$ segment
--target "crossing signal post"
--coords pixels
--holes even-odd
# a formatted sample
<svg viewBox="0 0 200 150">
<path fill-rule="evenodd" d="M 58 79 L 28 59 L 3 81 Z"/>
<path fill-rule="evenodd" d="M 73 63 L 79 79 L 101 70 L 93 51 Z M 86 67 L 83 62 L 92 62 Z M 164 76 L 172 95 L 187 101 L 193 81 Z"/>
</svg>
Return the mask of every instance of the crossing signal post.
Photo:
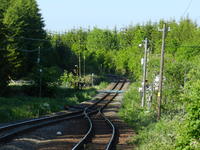
<svg viewBox="0 0 200 150">
<path fill-rule="evenodd" d="M 146 94 L 146 83 L 147 79 L 146 81 L 147 75 L 147 54 L 148 44 L 148 40 L 149 39 L 145 38 L 144 43 L 144 52 L 143 67 L 143 73 L 142 88 L 142 98 L 141 105 L 143 108 L 145 104 Z"/>
</svg>

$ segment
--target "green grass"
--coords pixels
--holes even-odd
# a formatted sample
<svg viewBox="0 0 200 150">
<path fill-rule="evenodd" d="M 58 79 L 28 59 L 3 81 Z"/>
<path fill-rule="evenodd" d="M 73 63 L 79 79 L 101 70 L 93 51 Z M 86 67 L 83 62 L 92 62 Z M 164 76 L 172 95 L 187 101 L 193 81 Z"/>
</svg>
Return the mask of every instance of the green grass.
<svg viewBox="0 0 200 150">
<path fill-rule="evenodd" d="M 108 82 L 102 81 L 104 82 L 100 82 L 100 83 L 98 86 L 94 87 L 99 90 L 99 89 L 103 89 L 107 87 L 109 84 Z"/>
<path fill-rule="evenodd" d="M 176 132 L 178 128 L 179 122 L 177 118 L 173 119 L 173 120 L 166 118 L 154 123 L 150 124 L 145 128 L 141 130 L 139 130 L 137 135 L 133 138 L 133 142 L 138 145 L 137 149 L 140 150 L 175 150 L 176 148 L 175 149 Z"/>
<path fill-rule="evenodd" d="M 85 89 L 81 90 L 71 89 L 61 88 L 55 89 L 55 90 L 54 94 L 49 97 L 41 97 L 43 98 L 36 97 L 32 97 L 28 96 L 22 92 L 21 94 L 20 91 L 24 91 L 19 87 L 12 87 L 15 92 L 15 94 L 10 95 L 6 97 L 0 97 L 0 123 L 2 123 L 23 119 L 32 118 L 58 111 L 63 110 L 65 104 L 66 105 L 72 105 L 80 103 L 80 102 L 88 100 L 96 94 L 96 89 L 92 88 Z"/>
<path fill-rule="evenodd" d="M 129 90 L 125 93 L 122 107 L 119 113 L 122 118 L 132 127 L 136 133 L 136 134 L 132 139 L 132 144 L 136 145 L 136 149 L 139 150 L 174 150 L 175 148 L 175 142 L 177 135 L 177 130 L 178 130 L 181 123 L 181 117 L 177 114 L 176 116 L 172 117 L 173 116 L 163 114 L 163 115 L 160 121 L 156 121 L 156 112 L 155 105 L 153 105 L 152 109 L 146 112 L 147 108 L 141 108 L 140 96 L 138 91 L 139 83 L 135 83 L 131 85 Z"/>
</svg>

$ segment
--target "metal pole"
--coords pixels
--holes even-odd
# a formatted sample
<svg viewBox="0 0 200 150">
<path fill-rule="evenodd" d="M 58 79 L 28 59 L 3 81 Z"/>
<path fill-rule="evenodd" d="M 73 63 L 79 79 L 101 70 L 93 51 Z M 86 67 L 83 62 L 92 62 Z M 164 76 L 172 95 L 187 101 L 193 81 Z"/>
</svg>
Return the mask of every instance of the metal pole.
<svg viewBox="0 0 200 150">
<path fill-rule="evenodd" d="M 81 54 L 79 52 L 79 76 L 81 79 L 81 55 L 80 57 Z"/>
<path fill-rule="evenodd" d="M 159 30 L 162 31 L 162 46 L 161 53 L 160 68 L 159 83 L 157 99 L 158 103 L 158 110 L 157 119 L 160 120 L 161 114 L 161 108 L 162 96 L 162 92 L 163 78 L 164 62 L 164 56 L 165 46 L 165 42 L 166 32 L 169 30 L 166 28 L 166 24 L 163 24 L 163 29 Z"/>
<path fill-rule="evenodd" d="M 41 75 L 42 71 L 40 63 L 41 55 L 41 48 L 39 47 L 38 53 L 38 57 L 39 71 L 40 75 L 39 84 L 40 84 L 39 87 L 40 85 L 39 90 L 39 97 L 41 97 L 42 89 L 42 80 Z"/>
<path fill-rule="evenodd" d="M 94 74 L 92 72 L 92 88 L 94 85 L 94 80 L 93 77 L 94 79 Z"/>
<path fill-rule="evenodd" d="M 86 72 L 85 68 L 86 70 L 85 65 L 85 58 L 86 60 L 85 55 L 84 53 L 84 77 L 85 75 L 85 70 Z"/>
<path fill-rule="evenodd" d="M 142 89 L 142 101 L 141 105 L 143 108 L 145 104 L 146 92 L 146 77 L 147 73 L 146 75 L 147 71 L 147 66 L 146 68 L 147 60 L 147 52 L 148 44 L 148 40 L 146 37 L 144 41 L 144 46 L 145 50 L 144 55 L 143 70 L 143 74 Z"/>
</svg>

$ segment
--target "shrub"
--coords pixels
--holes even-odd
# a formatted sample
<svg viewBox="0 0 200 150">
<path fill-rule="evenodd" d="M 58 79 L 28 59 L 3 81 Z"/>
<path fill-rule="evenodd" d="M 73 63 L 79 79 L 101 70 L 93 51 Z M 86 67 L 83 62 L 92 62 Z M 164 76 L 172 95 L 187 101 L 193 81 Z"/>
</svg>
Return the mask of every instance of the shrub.
<svg viewBox="0 0 200 150">
<path fill-rule="evenodd" d="M 78 81 L 78 77 L 73 75 L 70 71 L 69 73 L 65 70 L 63 74 L 63 75 L 60 76 L 60 81 L 63 86 L 68 87 L 68 88 L 72 87 L 74 87 L 72 86 L 76 84 L 74 83 Z"/>
<path fill-rule="evenodd" d="M 179 132 L 179 135 L 177 139 L 177 149 L 183 150 L 181 149 L 188 150 L 196 150 L 200 148 L 200 106 L 200 96 L 199 98 L 200 92 L 200 80 L 198 80 L 196 81 L 191 83 L 190 81 L 185 88 L 185 92 L 182 97 L 183 97 L 183 100 L 186 101 L 187 106 L 186 109 L 187 112 L 186 117 Z"/>
</svg>

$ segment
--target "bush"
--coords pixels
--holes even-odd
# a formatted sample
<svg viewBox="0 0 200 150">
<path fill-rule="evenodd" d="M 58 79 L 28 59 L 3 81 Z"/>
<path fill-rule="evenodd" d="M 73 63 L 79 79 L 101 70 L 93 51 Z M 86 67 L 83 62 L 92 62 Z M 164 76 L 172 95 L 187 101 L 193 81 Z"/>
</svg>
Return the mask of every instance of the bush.
<svg viewBox="0 0 200 150">
<path fill-rule="evenodd" d="M 20 91 L 18 91 L 18 97 L 14 96 L 10 96 L 6 98 L 4 97 L 0 97 L 0 123 L 5 122 L 23 119 L 25 119 L 37 117 L 54 112 L 57 112 L 65 108 L 64 107 L 64 106 L 77 104 L 83 101 L 89 100 L 93 96 L 96 94 L 96 90 L 93 88 L 81 90 L 70 89 L 64 88 L 57 88 L 54 94 L 54 97 L 49 98 L 27 97 L 29 96 L 19 94 Z"/>
<path fill-rule="evenodd" d="M 50 96 L 54 92 L 56 87 L 58 87 L 59 83 L 59 78 L 61 74 L 61 69 L 55 66 L 54 66 L 52 67 L 48 67 L 50 68 L 44 67 L 42 70 L 42 72 L 39 72 L 39 70 L 33 74 L 31 74 L 31 79 L 35 80 L 34 81 L 34 85 L 28 89 L 27 88 L 27 93 L 30 93 L 30 95 L 34 95 L 34 96 L 38 95 L 40 88 L 41 85 L 42 92 L 41 95 L 44 96 Z"/>
<path fill-rule="evenodd" d="M 163 113 L 161 120 L 159 121 L 156 120 L 156 110 L 154 105 L 154 103 L 152 107 L 148 112 L 146 107 L 142 108 L 141 109 L 141 104 L 140 95 L 138 91 L 139 83 L 135 83 L 133 84 L 132 84 L 129 90 L 125 93 L 122 107 L 120 111 L 120 114 L 125 121 L 131 126 L 133 127 L 136 134 L 133 138 L 132 143 L 137 146 L 137 150 L 175 150 L 175 146 L 176 132 L 180 124 L 179 121 L 180 121 L 180 117 L 174 116 L 176 117 L 170 118 L 172 117 L 164 114 Z"/>
<path fill-rule="evenodd" d="M 69 88 L 74 87 L 76 81 L 77 83 L 78 81 L 78 77 L 73 75 L 70 71 L 69 73 L 65 70 L 63 74 L 63 75 L 60 76 L 60 81 L 62 85 L 63 86 Z"/>
<path fill-rule="evenodd" d="M 186 119 L 185 119 L 179 132 L 179 135 L 177 141 L 177 149 L 183 150 L 181 149 L 188 150 L 195 150 L 200 149 L 200 107 L 200 96 L 199 98 L 200 92 L 200 80 L 198 80 L 194 82 L 193 81 L 188 84 L 185 89 L 185 93 L 183 95 L 183 100 L 186 101 L 187 105 L 186 110 L 187 110 Z"/>
<path fill-rule="evenodd" d="M 133 142 L 138 145 L 137 149 L 140 150 L 175 150 L 175 146 L 176 130 L 178 127 L 179 123 L 178 120 L 180 119 L 172 119 L 174 120 L 168 119 L 163 119 L 159 121 L 151 124 L 142 130 L 139 130 L 139 134 L 135 136 Z"/>
<path fill-rule="evenodd" d="M 153 110 L 147 111 L 146 112 L 146 108 L 141 108 L 140 94 L 137 89 L 137 88 L 139 84 L 137 83 L 133 84 L 135 85 L 131 85 L 130 89 L 126 92 L 124 98 L 122 108 L 120 111 L 120 114 L 124 119 L 127 122 L 137 130 L 142 129 L 146 126 L 150 124 L 151 123 L 156 121 L 155 113 Z"/>
</svg>

